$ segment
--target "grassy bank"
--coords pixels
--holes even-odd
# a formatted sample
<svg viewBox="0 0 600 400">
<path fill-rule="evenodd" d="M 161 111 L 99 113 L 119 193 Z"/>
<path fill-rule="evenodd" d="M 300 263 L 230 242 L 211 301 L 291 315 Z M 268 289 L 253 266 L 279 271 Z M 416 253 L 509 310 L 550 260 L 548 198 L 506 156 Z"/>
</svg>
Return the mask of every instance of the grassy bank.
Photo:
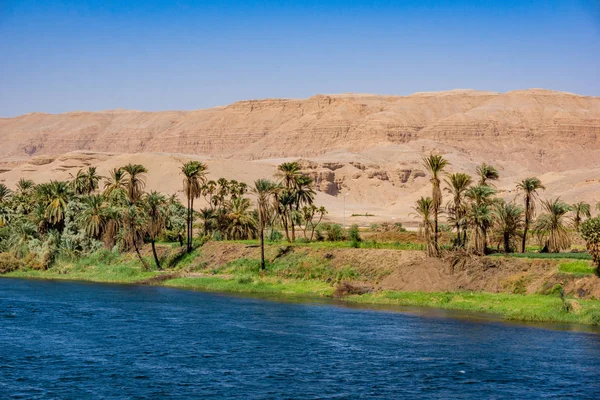
<svg viewBox="0 0 600 400">
<path fill-rule="evenodd" d="M 378 271 L 362 272 L 352 267 L 334 268 L 327 259 L 312 252 L 293 252 L 277 258 L 268 263 L 266 271 L 261 271 L 259 260 L 251 258 L 242 258 L 216 265 L 206 265 L 202 258 L 202 248 L 179 258 L 179 263 L 168 273 L 179 272 L 181 277 L 172 278 L 159 271 L 143 271 L 138 260 L 132 254 L 121 254 L 105 251 L 75 261 L 59 260 L 48 270 L 19 270 L 3 275 L 9 277 L 26 278 L 74 280 L 117 283 L 147 283 L 150 278 L 165 277 L 150 282 L 157 285 L 187 289 L 216 292 L 243 293 L 273 296 L 316 297 L 331 297 L 340 282 L 353 281 L 377 282 L 381 277 Z M 369 305 L 432 307 L 469 312 L 490 313 L 511 320 L 576 323 L 600 325 L 600 300 L 561 299 L 556 293 L 550 295 L 532 294 L 528 295 L 478 292 L 438 293 L 381 291 L 343 297 L 345 301 Z M 562 259 L 556 270 L 560 273 L 587 276 L 592 274 L 593 269 L 587 260 Z"/>
</svg>

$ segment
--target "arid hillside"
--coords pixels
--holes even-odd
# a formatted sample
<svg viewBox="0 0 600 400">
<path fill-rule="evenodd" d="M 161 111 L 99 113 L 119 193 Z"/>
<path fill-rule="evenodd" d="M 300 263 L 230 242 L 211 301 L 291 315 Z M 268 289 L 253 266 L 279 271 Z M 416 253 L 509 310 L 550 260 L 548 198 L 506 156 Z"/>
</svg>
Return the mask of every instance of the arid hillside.
<svg viewBox="0 0 600 400">
<path fill-rule="evenodd" d="M 57 115 L 34 113 L 0 120 L 0 181 L 12 186 L 22 176 L 39 181 L 67 177 L 83 166 L 98 165 L 101 172 L 129 160 L 144 162 L 150 170 L 148 186 L 168 192 L 181 190 L 177 164 L 190 155 L 208 161 L 212 175 L 248 181 L 272 173 L 275 165 L 285 159 L 301 159 L 306 171 L 316 178 L 320 202 L 330 208 L 332 219 L 342 219 L 345 197 L 347 215 L 371 213 L 374 217 L 355 217 L 349 221 L 363 223 L 394 218 L 406 221 L 414 200 L 428 192 L 428 180 L 420 165 L 421 156 L 433 151 L 443 153 L 452 163 L 452 170 L 473 173 L 476 165 L 484 161 L 496 165 L 503 176 L 497 187 L 506 198 L 514 197 L 514 182 L 528 175 L 540 176 L 548 188 L 544 196 L 562 196 L 567 200 L 600 201 L 600 98 L 536 89 L 500 93 L 460 90 L 431 93 L 416 93 L 409 96 L 345 95 L 320 95 L 300 100 L 275 99 L 244 101 L 206 110 L 150 112 L 115 110 L 99 112 L 73 112 Z"/>
</svg>

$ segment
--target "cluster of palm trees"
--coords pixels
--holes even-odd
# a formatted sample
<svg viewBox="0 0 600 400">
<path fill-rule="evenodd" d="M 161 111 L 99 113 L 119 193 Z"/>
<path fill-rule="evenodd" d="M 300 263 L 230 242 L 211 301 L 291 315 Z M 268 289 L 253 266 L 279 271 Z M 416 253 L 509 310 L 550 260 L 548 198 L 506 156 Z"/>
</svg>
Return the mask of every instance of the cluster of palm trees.
<svg viewBox="0 0 600 400">
<path fill-rule="evenodd" d="M 12 192 L 4 185 L 0 185 L 2 196 L 0 203 L 2 218 L 1 224 L 6 226 L 5 237 L 0 238 L 0 248 L 21 255 L 34 252 L 37 243 L 44 243 L 51 238 L 60 238 L 59 245 L 53 251 L 68 250 L 75 252 L 86 252 L 103 246 L 111 248 L 118 244 L 123 249 L 131 249 L 135 251 L 145 268 L 150 268 L 141 255 L 140 246 L 146 238 L 152 243 L 153 254 L 157 268 L 161 267 L 154 243 L 166 229 L 176 224 L 177 209 L 183 208 L 174 196 L 169 198 L 158 192 L 145 192 L 147 168 L 137 164 L 129 164 L 112 170 L 109 177 L 101 177 L 93 166 L 85 171 L 81 170 L 69 181 L 53 181 L 36 185 L 33 181 L 22 179 L 17 183 L 16 191 Z M 47 257 L 47 261 L 51 261 L 53 257 Z"/>
<path fill-rule="evenodd" d="M 295 162 L 283 163 L 277 168 L 276 180 L 258 179 L 251 189 L 245 183 L 222 178 L 215 181 L 207 179 L 207 166 L 200 161 L 189 161 L 182 164 L 180 170 L 183 177 L 183 191 L 188 206 L 181 205 L 175 194 L 169 197 L 156 191 L 145 192 L 147 170 L 143 165 L 131 164 L 111 170 L 108 177 L 100 176 L 94 166 L 79 172 L 66 181 L 53 181 L 36 185 L 33 181 L 20 179 L 14 192 L 0 183 L 0 251 L 10 251 L 19 258 L 34 254 L 48 266 L 60 251 L 82 254 L 104 247 L 111 249 L 118 245 L 121 250 L 134 250 L 145 269 L 151 268 L 142 256 L 141 247 L 144 242 L 150 242 L 156 268 L 162 269 L 155 243 L 162 239 L 179 241 L 183 247 L 184 235 L 187 240 L 185 245 L 188 252 L 192 251 L 196 222 L 200 220 L 200 235 L 223 239 L 244 239 L 260 237 L 264 263 L 264 232 L 266 228 L 280 227 L 285 231 L 286 239 L 291 242 L 295 240 L 298 227 L 302 225 L 306 237 L 308 229 L 312 236 L 317 225 L 327 212 L 323 207 L 318 208 L 313 204 L 315 195 L 312 179 L 301 172 L 300 165 Z M 207 205 L 198 212 L 194 210 L 194 201 L 202 197 Z M 256 208 L 253 208 L 249 193 L 256 197 Z"/>
<path fill-rule="evenodd" d="M 545 189 L 540 180 L 534 177 L 524 179 L 516 185 L 517 193 L 523 198 L 519 203 L 517 197 L 509 201 L 496 197 L 497 192 L 493 184 L 499 177 L 499 171 L 494 167 L 484 163 L 476 168 L 476 178 L 464 173 L 447 173 L 449 162 L 441 155 L 432 154 L 423 159 L 423 165 L 431 176 L 432 196 L 418 199 L 414 209 L 420 221 L 421 231 L 427 242 L 427 253 L 431 256 L 440 256 L 439 236 L 440 238 L 439 219 L 440 215 L 444 214 L 448 223 L 456 233 L 452 244 L 454 248 L 462 248 L 470 250 L 477 254 L 486 254 L 489 250 L 489 246 L 494 244 L 505 252 L 526 251 L 527 238 L 531 229 L 538 239 L 543 251 L 556 252 L 569 248 L 570 240 L 567 227 L 568 219 L 572 221 L 573 229 L 578 230 L 581 222 L 590 217 L 590 205 L 585 203 L 570 205 L 560 199 L 538 200 L 539 191 Z M 544 213 L 536 219 L 536 204 L 539 200 Z M 450 198 L 444 206 L 443 202 L 443 190 L 449 194 Z M 442 178 L 446 186 L 442 189 Z M 597 207 L 600 211 L 600 202 Z"/>
</svg>

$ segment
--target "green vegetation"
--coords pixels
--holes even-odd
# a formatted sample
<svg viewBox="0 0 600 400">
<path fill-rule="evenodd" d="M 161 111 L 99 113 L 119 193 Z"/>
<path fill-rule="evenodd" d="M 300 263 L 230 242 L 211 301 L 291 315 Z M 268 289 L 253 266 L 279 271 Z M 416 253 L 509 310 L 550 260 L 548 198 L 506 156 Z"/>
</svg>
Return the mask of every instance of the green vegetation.
<svg viewBox="0 0 600 400">
<path fill-rule="evenodd" d="M 578 260 L 580 261 L 574 261 L 561 263 L 558 268 L 559 272 L 568 273 L 579 275 L 590 275 L 595 273 L 595 267 L 591 266 L 588 261 L 584 261 Z"/>
<path fill-rule="evenodd" d="M 570 312 L 565 310 L 560 296 L 530 295 L 486 293 L 482 292 L 447 293 L 399 292 L 385 291 L 377 293 L 348 297 L 347 300 L 352 302 L 406 306 L 431 307 L 460 310 L 472 312 L 482 312 L 500 315 L 506 319 L 537 322 L 555 322 L 582 323 L 596 325 L 600 324 L 600 301 L 592 300 L 576 300 L 582 310 L 578 313 Z"/>
<path fill-rule="evenodd" d="M 541 259 L 563 259 L 586 260 L 591 260 L 592 258 L 590 254 L 586 253 L 519 253 L 509 254 L 499 253 L 495 253 L 490 256 L 514 257 L 518 258 Z"/>
<path fill-rule="evenodd" d="M 586 246 L 593 259 L 598 271 L 600 271 L 600 217 L 596 217 L 585 222 L 581 226 L 581 234 L 586 242 Z"/>
</svg>

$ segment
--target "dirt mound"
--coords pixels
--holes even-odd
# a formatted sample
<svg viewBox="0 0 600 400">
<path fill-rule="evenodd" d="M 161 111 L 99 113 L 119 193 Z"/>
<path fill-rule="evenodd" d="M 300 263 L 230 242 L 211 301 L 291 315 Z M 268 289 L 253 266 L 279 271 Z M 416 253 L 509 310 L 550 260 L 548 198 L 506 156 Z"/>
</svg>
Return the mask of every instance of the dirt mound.
<svg viewBox="0 0 600 400">
<path fill-rule="evenodd" d="M 356 273 L 353 279 L 343 281 L 337 292 L 340 296 L 361 289 L 436 292 L 473 291 L 499 292 L 524 294 L 539 293 L 549 293 L 558 283 L 564 288 L 566 293 L 581 298 L 600 298 L 600 278 L 593 276 L 579 277 L 575 275 L 558 273 L 558 261 L 535 259 L 531 260 L 499 257 L 481 257 L 460 253 L 448 254 L 440 259 L 427 257 L 424 252 L 380 249 L 312 249 L 307 247 L 280 245 L 266 245 L 266 257 L 270 260 L 289 258 L 289 262 L 310 264 L 315 260 L 339 271 L 346 271 L 350 269 Z M 209 270 L 242 258 L 260 259 L 260 248 L 237 243 L 217 242 L 209 242 L 203 246 L 198 262 L 198 268 Z"/>
</svg>

